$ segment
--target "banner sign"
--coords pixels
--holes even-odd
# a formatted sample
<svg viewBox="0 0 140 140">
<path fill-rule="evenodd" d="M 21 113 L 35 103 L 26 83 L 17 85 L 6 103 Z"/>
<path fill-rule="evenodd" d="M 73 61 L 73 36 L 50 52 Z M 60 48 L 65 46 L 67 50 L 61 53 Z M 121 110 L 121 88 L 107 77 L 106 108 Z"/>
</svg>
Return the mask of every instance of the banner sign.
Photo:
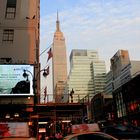
<svg viewBox="0 0 140 140">
<path fill-rule="evenodd" d="M 29 137 L 29 128 L 27 123 L 25 122 L 0 122 L 0 137 Z"/>
<path fill-rule="evenodd" d="M 5 95 L 3 96 L 7 95 L 9 96 L 22 95 L 33 95 L 33 83 L 34 69 L 33 65 L 0 65 L 0 96 Z M 26 72 L 26 77 L 23 77 L 24 69 Z"/>
<path fill-rule="evenodd" d="M 84 124 L 72 125 L 72 133 L 79 133 L 87 131 L 89 132 L 90 131 L 91 132 L 100 131 L 100 129 L 97 123 L 92 123 L 94 124 Z"/>
</svg>

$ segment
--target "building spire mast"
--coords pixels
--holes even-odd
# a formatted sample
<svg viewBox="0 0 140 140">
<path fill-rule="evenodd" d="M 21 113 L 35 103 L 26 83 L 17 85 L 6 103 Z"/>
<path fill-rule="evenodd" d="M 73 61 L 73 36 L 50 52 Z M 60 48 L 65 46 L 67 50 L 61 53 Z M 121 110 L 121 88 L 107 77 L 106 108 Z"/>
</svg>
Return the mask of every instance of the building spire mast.
<svg viewBox="0 0 140 140">
<path fill-rule="evenodd" d="M 56 27 L 56 31 L 60 31 L 60 25 L 59 21 L 58 10 L 57 11 L 57 16 Z"/>
<path fill-rule="evenodd" d="M 58 10 L 57 11 L 57 21 L 59 21 Z"/>
</svg>

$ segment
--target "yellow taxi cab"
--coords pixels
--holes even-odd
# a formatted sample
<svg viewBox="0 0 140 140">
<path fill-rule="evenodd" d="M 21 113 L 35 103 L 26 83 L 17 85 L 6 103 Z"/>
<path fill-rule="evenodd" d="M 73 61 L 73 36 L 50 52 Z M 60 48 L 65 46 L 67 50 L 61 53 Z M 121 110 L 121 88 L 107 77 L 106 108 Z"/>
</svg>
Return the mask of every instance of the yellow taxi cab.
<svg viewBox="0 0 140 140">
<path fill-rule="evenodd" d="M 118 140 L 118 139 L 108 134 L 101 132 L 81 132 L 83 133 L 78 133 L 69 135 L 65 137 L 64 136 L 64 140 Z"/>
</svg>

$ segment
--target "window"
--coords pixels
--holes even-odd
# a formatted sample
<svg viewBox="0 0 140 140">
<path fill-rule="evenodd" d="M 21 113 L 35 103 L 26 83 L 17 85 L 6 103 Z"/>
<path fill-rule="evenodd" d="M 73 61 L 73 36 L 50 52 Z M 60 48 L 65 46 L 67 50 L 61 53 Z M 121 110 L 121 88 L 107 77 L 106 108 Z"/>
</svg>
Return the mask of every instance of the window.
<svg viewBox="0 0 140 140">
<path fill-rule="evenodd" d="M 113 140 L 113 138 L 108 136 L 104 134 L 82 134 L 84 135 L 79 135 L 78 138 L 78 140 Z"/>
<path fill-rule="evenodd" d="M 74 137 L 69 140 L 78 140 L 78 138 L 76 137 Z"/>
<path fill-rule="evenodd" d="M 14 35 L 14 30 L 12 29 L 5 29 L 3 32 L 3 40 L 1 41 L 6 42 L 13 43 Z"/>
<path fill-rule="evenodd" d="M 5 18 L 10 19 L 14 19 L 15 18 L 16 10 L 16 0 L 7 0 L 6 13 Z"/>
</svg>

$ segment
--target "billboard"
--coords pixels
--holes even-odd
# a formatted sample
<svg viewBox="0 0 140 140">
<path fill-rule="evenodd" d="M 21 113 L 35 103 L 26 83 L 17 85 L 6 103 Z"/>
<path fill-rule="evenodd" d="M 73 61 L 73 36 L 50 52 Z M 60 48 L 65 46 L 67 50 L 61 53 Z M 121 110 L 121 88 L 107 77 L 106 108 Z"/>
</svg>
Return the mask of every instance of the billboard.
<svg viewBox="0 0 140 140">
<path fill-rule="evenodd" d="M 33 95 L 33 84 L 34 70 L 34 66 L 32 65 L 0 65 L 0 96 L 1 96 L 5 95 L 3 96 L 9 95 L 7 96 L 24 95 Z M 26 71 L 26 77 L 23 76 L 24 70 Z"/>
<path fill-rule="evenodd" d="M 5 137 L 29 137 L 29 128 L 27 123 L 25 122 L 0 122 L 0 138 Z"/>
</svg>

